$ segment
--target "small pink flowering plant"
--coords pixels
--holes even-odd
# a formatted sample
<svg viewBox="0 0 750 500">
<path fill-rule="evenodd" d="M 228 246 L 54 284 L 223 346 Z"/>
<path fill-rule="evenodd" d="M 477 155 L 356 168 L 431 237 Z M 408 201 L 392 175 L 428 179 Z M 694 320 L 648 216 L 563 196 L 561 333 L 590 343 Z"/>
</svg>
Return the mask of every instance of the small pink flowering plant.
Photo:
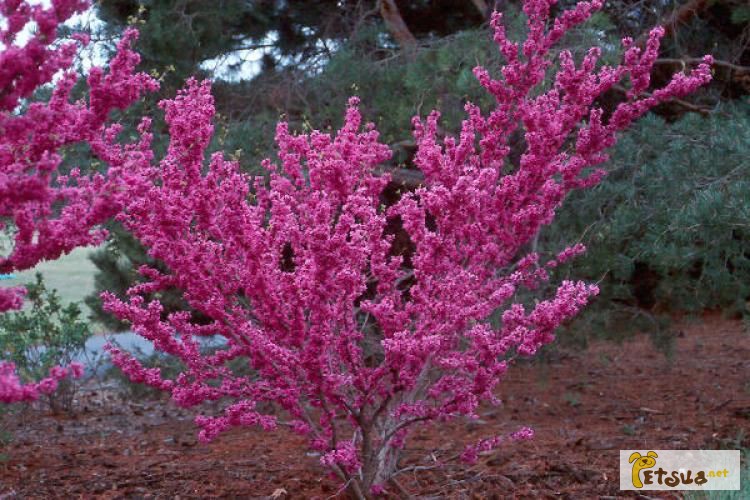
<svg viewBox="0 0 750 500">
<path fill-rule="evenodd" d="M 60 381 L 68 377 L 78 378 L 82 377 L 84 369 L 83 365 L 77 362 L 73 362 L 66 368 L 58 366 L 52 368 L 49 375 L 40 381 L 26 384 L 22 383 L 17 374 L 13 363 L 5 362 L 0 362 L 0 403 L 6 403 L 27 402 L 37 400 L 41 394 L 50 394 L 57 390 Z"/>
<path fill-rule="evenodd" d="M 169 392 L 176 403 L 187 408 L 214 400 L 226 403 L 223 413 L 196 417 L 201 439 L 207 442 L 233 426 L 259 425 L 270 431 L 282 422 L 304 436 L 354 496 L 362 498 L 388 491 L 409 431 L 416 425 L 462 417 L 474 417 L 481 402 L 496 403 L 494 392 L 515 355 L 531 356 L 553 339 L 555 328 L 578 313 L 598 288 L 582 282 L 563 281 L 554 295 L 529 307 L 517 302 L 518 289 L 534 289 L 548 278 L 548 270 L 584 251 L 580 245 L 564 249 L 551 261 L 524 250 L 571 190 L 594 186 L 605 173 L 600 169 L 618 133 L 657 104 L 689 93 L 710 80 L 709 57 L 692 72 L 677 75 L 663 88 L 646 92 L 663 29 L 654 29 L 643 49 L 625 39 L 623 62 L 614 68 L 597 64 L 600 51 L 593 47 L 577 65 L 569 52 L 561 51 L 550 89 L 539 89 L 554 64 L 552 49 L 566 31 L 585 21 L 603 1 L 583 2 L 551 20 L 552 0 L 525 0 L 523 9 L 528 19 L 528 37 L 522 44 L 508 40 L 498 13 L 491 18 L 495 41 L 506 62 L 496 80 L 482 67 L 474 69 L 478 80 L 497 102 L 487 114 L 469 103 L 459 137 L 438 138 L 438 112 L 413 122 L 417 148 L 415 163 L 425 176 L 423 185 L 387 208 L 379 200 L 389 176 L 377 174 L 376 167 L 391 156 L 372 124 L 362 124 L 357 98 L 350 99 L 343 126 L 337 133 L 291 134 L 286 123 L 277 126 L 278 162 L 265 161 L 266 177 L 249 177 L 219 152 L 203 163 L 213 132 L 214 107 L 209 84 L 190 81 L 175 99 L 162 102 L 172 140 L 164 158 L 154 162 L 148 120 L 142 121 L 140 143 L 128 147 L 102 146 L 100 155 L 127 178 L 129 200 L 119 218 L 170 271 L 140 268 L 146 282 L 132 287 L 124 300 L 103 293 L 104 305 L 162 351 L 180 359 L 185 369 L 174 379 L 164 378 L 158 368 L 146 368 L 127 352 L 111 347 L 112 360 L 132 379 Z M 167 287 L 181 288 L 190 307 L 210 321 L 193 321 L 191 310 L 170 314 L 164 321 L 160 302 L 143 298 Z M 606 119 L 594 100 L 626 77 L 631 84 L 625 100 Z M 387 224 L 398 218 L 415 249 L 407 261 L 394 253 Z M 522 130 L 526 148 L 517 167 L 508 173 L 509 136 Z M 463 456 L 468 460 L 506 440 L 500 435 L 466 447 Z M 227 346 L 209 354 L 200 351 L 200 337 L 223 336 Z M 250 371 L 234 372 L 227 363 L 244 359 Z M 533 433 L 523 428 L 507 438 L 528 439 Z M 500 312 L 500 325 L 489 322 L 492 315 Z"/>
</svg>

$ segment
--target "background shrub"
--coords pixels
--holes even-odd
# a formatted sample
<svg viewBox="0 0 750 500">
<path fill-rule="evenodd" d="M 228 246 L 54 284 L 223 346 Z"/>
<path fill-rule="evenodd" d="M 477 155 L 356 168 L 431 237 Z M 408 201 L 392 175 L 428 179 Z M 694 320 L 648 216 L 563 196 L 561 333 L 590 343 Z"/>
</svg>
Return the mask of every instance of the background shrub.
<svg viewBox="0 0 750 500">
<path fill-rule="evenodd" d="M 41 274 L 36 274 L 36 282 L 27 284 L 27 306 L 25 310 L 0 314 L 0 351 L 5 359 L 14 363 L 20 376 L 28 380 L 38 380 L 46 376 L 54 366 L 69 366 L 71 362 L 80 360 L 83 355 L 86 341 L 92 335 L 89 323 L 83 319 L 80 307 L 76 302 L 63 306 L 56 290 L 50 290 L 46 288 Z M 45 395 L 43 399 L 53 411 L 71 410 L 78 382 L 70 378 L 60 381 L 59 389 L 51 394 Z"/>
<path fill-rule="evenodd" d="M 575 327 L 600 335 L 618 335 L 625 330 L 661 328 L 666 316 L 677 312 L 698 313 L 704 310 L 721 308 L 734 315 L 747 315 L 750 295 L 750 134 L 750 103 L 741 101 L 723 105 L 707 117 L 692 112 L 671 124 L 655 114 L 648 115 L 620 139 L 612 155 L 608 175 L 599 186 L 584 193 L 573 193 L 556 220 L 542 235 L 539 248 L 554 248 L 565 235 L 576 235 L 588 248 L 587 256 L 576 263 L 576 276 L 600 282 L 601 295 L 592 311 L 587 311 Z"/>
</svg>

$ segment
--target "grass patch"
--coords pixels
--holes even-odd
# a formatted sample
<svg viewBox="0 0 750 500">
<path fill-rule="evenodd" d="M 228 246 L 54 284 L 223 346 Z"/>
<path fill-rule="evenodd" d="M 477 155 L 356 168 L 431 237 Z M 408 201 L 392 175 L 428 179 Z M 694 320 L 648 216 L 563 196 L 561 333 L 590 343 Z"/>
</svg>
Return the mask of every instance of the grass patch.
<svg viewBox="0 0 750 500">
<path fill-rule="evenodd" d="M 88 317 L 90 310 L 83 302 L 84 297 L 94 292 L 94 276 L 97 269 L 87 256 L 95 249 L 91 247 L 74 249 L 71 253 L 53 261 L 45 261 L 40 263 L 32 269 L 21 272 L 13 273 L 13 278 L 1 281 L 0 286 L 21 286 L 35 281 L 35 273 L 40 272 L 43 276 L 47 289 L 56 289 L 64 305 L 74 302 L 81 302 L 81 308 L 84 316 Z"/>
</svg>

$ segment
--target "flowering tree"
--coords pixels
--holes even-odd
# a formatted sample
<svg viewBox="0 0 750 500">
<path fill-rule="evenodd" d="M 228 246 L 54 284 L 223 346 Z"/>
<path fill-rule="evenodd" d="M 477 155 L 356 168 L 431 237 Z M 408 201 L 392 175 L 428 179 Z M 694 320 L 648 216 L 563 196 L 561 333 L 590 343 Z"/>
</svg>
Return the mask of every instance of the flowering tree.
<svg viewBox="0 0 750 500">
<path fill-rule="evenodd" d="M 59 25 L 87 6 L 87 2 L 79 0 L 53 0 L 48 8 L 18 0 L 0 0 L 0 14 L 5 22 L 0 29 L 0 184 L 0 228 L 12 236 L 11 248 L 0 259 L 0 273 L 29 269 L 42 260 L 55 259 L 77 247 L 101 242 L 106 233 L 94 227 L 114 215 L 120 206 L 118 199 L 122 194 L 116 183 L 102 175 L 84 175 L 76 168 L 67 176 L 58 175 L 62 148 L 78 143 L 111 142 L 119 129 L 105 126 L 111 110 L 126 108 L 144 92 L 157 89 L 157 83 L 145 74 L 133 72 L 140 57 L 129 48 L 138 34 L 134 31 L 125 32 L 107 72 L 96 66 L 88 75 L 89 101 L 71 102 L 71 92 L 78 77 L 71 68 L 79 43 L 88 43 L 85 36 L 77 36 L 76 41 L 62 43 L 56 39 L 56 31 Z M 54 391 L 58 381 L 68 373 L 80 376 L 81 366 L 55 369 L 44 381 L 23 386 L 10 363 L 0 363 L 0 402 L 32 400 L 41 392 Z M 0 288 L 0 312 L 21 307 L 25 288 Z M 53 82 L 53 92 L 48 102 L 27 103 L 36 90 Z M 32 22 L 36 29 L 24 43 L 19 36 Z"/>
<path fill-rule="evenodd" d="M 523 251 L 571 190 L 594 186 L 603 176 L 602 165 L 619 132 L 658 103 L 689 93 L 710 80 L 710 57 L 689 74 L 677 74 L 666 87 L 645 93 L 663 29 L 655 28 L 643 50 L 626 38 L 621 66 L 598 66 L 599 49 L 591 49 L 579 64 L 564 50 L 554 71 L 552 49 L 566 31 L 587 19 L 603 2 L 585 2 L 550 20 L 551 0 L 525 0 L 529 36 L 521 45 L 508 39 L 498 13 L 491 18 L 495 41 L 506 61 L 497 80 L 481 67 L 474 71 L 481 84 L 496 98 L 496 106 L 487 115 L 469 103 L 459 138 L 437 139 L 438 112 L 413 123 L 418 147 L 415 162 L 424 174 L 424 185 L 387 208 L 378 199 L 388 180 L 374 169 L 391 155 L 370 123 L 363 126 L 355 97 L 350 100 L 343 127 L 334 135 L 317 132 L 293 136 L 284 122 L 277 126 L 278 163 L 263 162 L 269 177 L 248 177 L 218 152 L 204 165 L 205 152 L 212 137 L 213 102 L 208 84 L 191 81 L 175 99 L 162 102 L 172 139 L 165 157 L 156 163 L 150 150 L 149 120 L 142 121 L 140 143 L 126 147 L 102 146 L 100 154 L 113 167 L 128 171 L 130 201 L 119 218 L 170 271 L 166 274 L 144 266 L 140 271 L 147 281 L 131 288 L 125 301 L 103 293 L 104 305 L 159 349 L 180 359 L 185 369 L 174 379 L 165 379 L 157 368 L 146 368 L 128 353 L 109 347 L 114 361 L 132 380 L 168 391 L 179 405 L 190 407 L 208 401 L 230 401 L 222 414 L 196 418 L 202 440 L 209 441 L 231 426 L 258 425 L 270 430 L 283 422 L 305 436 L 355 497 L 369 497 L 389 488 L 406 435 L 415 425 L 465 416 L 474 418 L 480 402 L 495 402 L 493 392 L 515 355 L 529 356 L 553 339 L 554 329 L 577 313 L 598 289 L 581 282 L 563 282 L 554 296 L 529 307 L 513 302 L 519 288 L 533 289 L 548 278 L 548 270 L 584 251 L 574 245 L 548 261 Z M 211 321 L 193 322 L 189 311 L 174 313 L 162 320 L 159 300 L 147 302 L 144 297 L 171 285 L 182 290 L 190 306 Z M 606 120 L 594 100 L 625 77 L 631 82 L 627 97 Z M 408 261 L 394 254 L 386 225 L 398 217 L 415 248 Z M 527 147 L 517 168 L 507 173 L 508 138 L 518 128 L 523 132 Z M 199 337 L 223 336 L 227 347 L 211 354 L 201 353 Z M 463 457 L 471 462 L 479 451 L 499 445 L 504 437 L 492 437 L 467 447 Z M 247 360 L 251 375 L 234 372 L 227 363 L 238 358 Z M 553 84 L 544 92 L 539 87 L 551 72 Z M 281 419 L 273 408 L 282 408 L 289 419 Z M 525 428 L 510 437 L 530 437 Z M 500 322 L 489 320 L 499 311 Z"/>
</svg>

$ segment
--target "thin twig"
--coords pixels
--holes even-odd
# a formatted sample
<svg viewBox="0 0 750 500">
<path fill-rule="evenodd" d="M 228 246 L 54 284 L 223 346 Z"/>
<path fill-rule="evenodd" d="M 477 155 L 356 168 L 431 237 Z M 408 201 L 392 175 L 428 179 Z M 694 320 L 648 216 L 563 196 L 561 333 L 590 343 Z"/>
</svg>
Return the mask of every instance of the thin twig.
<svg viewBox="0 0 750 500">
<path fill-rule="evenodd" d="M 710 114 L 712 110 L 710 108 L 690 103 L 690 102 L 677 98 L 672 98 L 669 102 L 679 105 L 690 111 L 696 112 L 701 114 L 705 116 Z M 616 84 L 611 87 L 615 90 L 625 93 L 627 93 L 629 90 L 623 86 L 618 84 Z M 644 92 L 641 94 L 646 97 L 651 97 L 652 93 Z"/>
<path fill-rule="evenodd" d="M 705 61 L 701 58 L 688 57 L 686 58 L 659 58 L 655 60 L 655 64 L 676 65 L 699 64 Z M 750 66 L 744 66 L 735 64 L 728 61 L 715 59 L 712 63 L 713 66 L 723 67 L 733 71 L 743 73 L 747 72 L 750 73 Z"/>
<path fill-rule="evenodd" d="M 413 495 L 406 490 L 406 488 L 402 485 L 400 483 L 395 477 L 391 476 L 389 482 L 392 483 L 399 492 L 404 498 L 409 499 L 413 498 Z"/>
</svg>

